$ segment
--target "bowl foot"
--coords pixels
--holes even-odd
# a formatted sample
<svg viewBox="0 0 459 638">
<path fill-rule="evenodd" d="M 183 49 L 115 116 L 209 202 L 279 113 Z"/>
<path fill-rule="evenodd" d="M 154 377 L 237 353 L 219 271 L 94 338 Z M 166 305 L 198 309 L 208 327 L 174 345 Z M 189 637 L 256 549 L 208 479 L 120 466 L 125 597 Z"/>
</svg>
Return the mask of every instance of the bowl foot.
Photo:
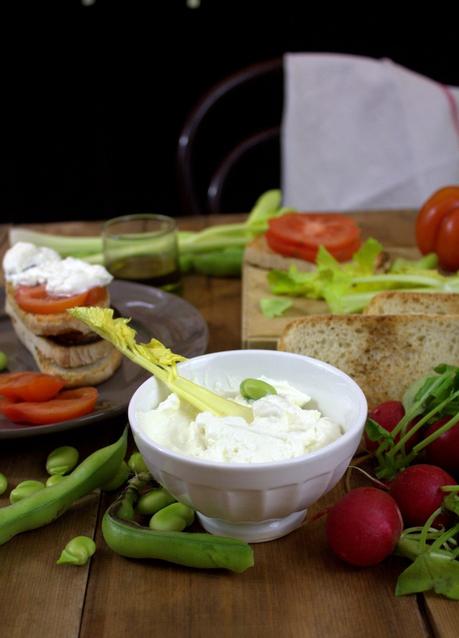
<svg viewBox="0 0 459 638">
<path fill-rule="evenodd" d="M 207 532 L 217 535 L 237 538 L 249 543 L 265 542 L 279 538 L 288 534 L 301 525 L 304 520 L 307 510 L 293 513 L 283 518 L 257 522 L 246 522 L 236 523 L 208 517 L 198 512 L 197 515 L 202 525 Z"/>
</svg>

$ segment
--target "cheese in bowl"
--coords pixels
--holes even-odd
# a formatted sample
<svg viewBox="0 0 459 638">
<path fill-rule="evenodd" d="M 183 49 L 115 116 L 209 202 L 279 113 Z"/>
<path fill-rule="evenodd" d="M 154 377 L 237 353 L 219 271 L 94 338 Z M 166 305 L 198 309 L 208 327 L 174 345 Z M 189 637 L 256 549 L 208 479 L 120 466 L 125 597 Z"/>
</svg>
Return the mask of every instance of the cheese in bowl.
<svg viewBox="0 0 459 638">
<path fill-rule="evenodd" d="M 238 395 L 240 384 L 246 379 L 261 379 L 276 387 L 276 394 L 249 401 L 251 419 L 243 414 L 214 418 L 192 408 L 185 416 L 181 415 L 185 401 L 179 409 L 170 389 L 156 378 L 150 378 L 140 386 L 131 399 L 128 411 L 130 425 L 137 446 L 155 479 L 180 501 L 194 508 L 206 531 L 243 539 L 249 542 L 267 541 L 285 535 L 303 523 L 307 507 L 335 486 L 344 473 L 359 444 L 367 414 L 367 404 L 362 391 L 350 377 L 334 367 L 310 357 L 269 350 L 238 350 L 208 354 L 177 364 L 179 375 L 246 406 Z"/>
<path fill-rule="evenodd" d="M 206 460 L 230 463 L 262 463 L 285 460 L 311 453 L 334 441 L 344 433 L 341 426 L 312 407 L 311 397 L 284 380 L 276 380 L 262 376 L 257 379 L 275 391 L 253 401 L 242 396 L 239 385 L 233 381 L 230 389 L 221 389 L 221 394 L 252 407 L 254 419 L 250 422 L 239 416 L 216 416 L 208 412 L 195 413 L 182 403 L 175 393 L 171 394 L 155 408 L 137 414 L 139 426 L 152 441 L 175 452 Z"/>
</svg>

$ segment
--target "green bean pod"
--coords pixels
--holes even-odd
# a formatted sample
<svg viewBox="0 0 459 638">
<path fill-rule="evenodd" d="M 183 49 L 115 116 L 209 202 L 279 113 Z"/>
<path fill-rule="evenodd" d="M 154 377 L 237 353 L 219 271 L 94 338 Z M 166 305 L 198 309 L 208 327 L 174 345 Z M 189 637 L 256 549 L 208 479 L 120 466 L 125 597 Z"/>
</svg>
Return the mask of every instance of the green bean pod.
<svg viewBox="0 0 459 638">
<path fill-rule="evenodd" d="M 191 567 L 202 568 L 224 568 L 239 573 L 254 565 L 253 552 L 251 546 L 240 540 L 203 533 L 175 532 L 160 532 L 142 526 L 133 521 L 121 520 L 118 515 L 118 509 L 121 499 L 111 505 L 104 515 L 102 522 L 102 532 L 106 543 L 114 552 L 129 558 L 146 559 L 158 559 Z"/>
<path fill-rule="evenodd" d="M 116 474 L 112 478 L 112 479 L 100 488 L 104 491 L 114 491 L 118 489 L 127 482 L 130 473 L 130 469 L 127 463 L 123 460 L 120 465 Z"/>
<path fill-rule="evenodd" d="M 109 481 L 117 471 L 121 462 L 125 456 L 127 444 L 127 428 L 118 440 L 112 445 L 99 449 L 88 457 L 70 474 L 62 481 L 50 487 L 43 489 L 16 503 L 0 509 L 0 546 L 19 533 L 40 527 L 50 523 L 64 513 L 75 501 Z"/>
<path fill-rule="evenodd" d="M 0 371 L 2 371 L 6 369 L 8 365 L 8 358 L 6 354 L 2 351 L 0 351 Z"/>
</svg>

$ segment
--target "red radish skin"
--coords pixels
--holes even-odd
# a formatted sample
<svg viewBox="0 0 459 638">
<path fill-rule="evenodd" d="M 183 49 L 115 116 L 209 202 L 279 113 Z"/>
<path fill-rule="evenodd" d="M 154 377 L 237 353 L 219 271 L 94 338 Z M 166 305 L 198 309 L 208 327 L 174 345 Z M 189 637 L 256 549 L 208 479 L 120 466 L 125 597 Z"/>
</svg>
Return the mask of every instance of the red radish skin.
<svg viewBox="0 0 459 638">
<path fill-rule="evenodd" d="M 457 484 L 454 478 L 442 469 L 433 465 L 425 464 L 411 465 L 398 474 L 389 485 L 389 492 L 397 503 L 402 514 L 406 526 L 420 526 L 424 524 L 434 511 L 441 506 L 445 493 L 441 490 L 441 486 Z M 435 526 L 444 524 L 447 520 L 441 515 L 435 521 Z"/>
<path fill-rule="evenodd" d="M 377 406 L 368 412 L 368 417 L 377 422 L 382 427 L 390 433 L 405 415 L 405 410 L 403 404 L 399 401 L 387 401 Z M 365 447 L 369 453 L 375 452 L 379 446 L 379 442 L 371 441 L 365 433 L 364 437 Z M 415 433 L 409 440 L 406 445 L 406 449 L 408 453 L 419 440 L 419 434 Z M 407 426 L 409 430 L 414 425 L 414 421 Z M 400 439 L 400 434 L 395 437 L 396 444 Z"/>
<path fill-rule="evenodd" d="M 326 525 L 326 534 L 329 545 L 334 553 L 340 558 L 346 562 L 356 566 L 372 566 L 379 563 L 392 553 L 403 529 L 403 520 L 396 502 L 388 493 L 373 487 L 363 487 L 354 489 L 349 492 L 331 508 L 328 514 Z"/>
<path fill-rule="evenodd" d="M 459 476 L 459 424 L 456 424 L 449 430 L 440 436 L 425 448 L 426 458 L 428 462 L 441 468 L 457 477 Z M 425 439 L 435 432 L 443 425 L 449 421 L 451 417 L 447 416 L 439 420 L 427 428 L 425 434 Z"/>
</svg>

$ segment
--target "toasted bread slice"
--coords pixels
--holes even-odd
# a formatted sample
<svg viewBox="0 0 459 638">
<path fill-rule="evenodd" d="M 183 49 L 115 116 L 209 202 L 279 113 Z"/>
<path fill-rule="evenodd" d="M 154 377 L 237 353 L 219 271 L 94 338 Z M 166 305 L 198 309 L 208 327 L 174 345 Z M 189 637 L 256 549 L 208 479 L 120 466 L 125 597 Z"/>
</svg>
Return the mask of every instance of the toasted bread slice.
<svg viewBox="0 0 459 638">
<path fill-rule="evenodd" d="M 459 294 L 455 293 L 431 292 L 414 292 L 399 290 L 381 292 L 374 296 L 364 311 L 364 314 L 370 315 L 383 314 L 459 314 Z"/>
<path fill-rule="evenodd" d="M 285 328 L 278 345 L 278 349 L 305 355 L 325 361 L 346 372 L 360 385 L 366 395 L 370 408 L 386 400 L 400 400 L 410 384 L 430 371 L 439 363 L 459 365 L 459 315 L 437 314 L 398 315 L 322 315 L 310 316 L 293 321 Z"/>
<path fill-rule="evenodd" d="M 5 311 L 11 317 L 15 317 L 21 321 L 31 333 L 40 336 L 54 336 L 76 331 L 86 334 L 91 332 L 90 328 L 85 324 L 72 316 L 67 312 L 51 314 L 38 314 L 26 312 L 19 307 L 14 298 L 13 287 L 10 283 L 6 285 L 6 296 Z M 104 307 L 108 307 L 110 303 L 108 288 L 104 297 L 97 305 Z"/>
<path fill-rule="evenodd" d="M 33 354 L 38 353 L 42 356 L 55 362 L 56 365 L 65 368 L 74 368 L 94 363 L 98 359 L 105 357 L 113 351 L 113 346 L 109 342 L 99 338 L 91 342 L 78 345 L 62 345 L 55 341 L 51 338 L 38 336 L 31 333 L 21 321 L 14 317 L 11 318 L 13 327 L 19 339 Z"/>
<path fill-rule="evenodd" d="M 253 239 L 247 246 L 244 253 L 244 262 L 266 269 L 288 270 L 292 265 L 296 266 L 299 271 L 311 271 L 315 269 L 315 264 L 302 259 L 290 257 L 286 257 L 273 251 L 268 245 L 264 235 L 260 235 Z"/>
<path fill-rule="evenodd" d="M 61 367 L 38 351 L 33 354 L 38 367 L 42 372 L 62 377 L 65 382 L 65 387 L 77 387 L 89 385 L 96 385 L 106 380 L 112 376 L 122 362 L 122 354 L 113 347 L 110 353 L 105 356 L 96 360 L 92 363 L 77 367 L 67 368 Z"/>
</svg>

